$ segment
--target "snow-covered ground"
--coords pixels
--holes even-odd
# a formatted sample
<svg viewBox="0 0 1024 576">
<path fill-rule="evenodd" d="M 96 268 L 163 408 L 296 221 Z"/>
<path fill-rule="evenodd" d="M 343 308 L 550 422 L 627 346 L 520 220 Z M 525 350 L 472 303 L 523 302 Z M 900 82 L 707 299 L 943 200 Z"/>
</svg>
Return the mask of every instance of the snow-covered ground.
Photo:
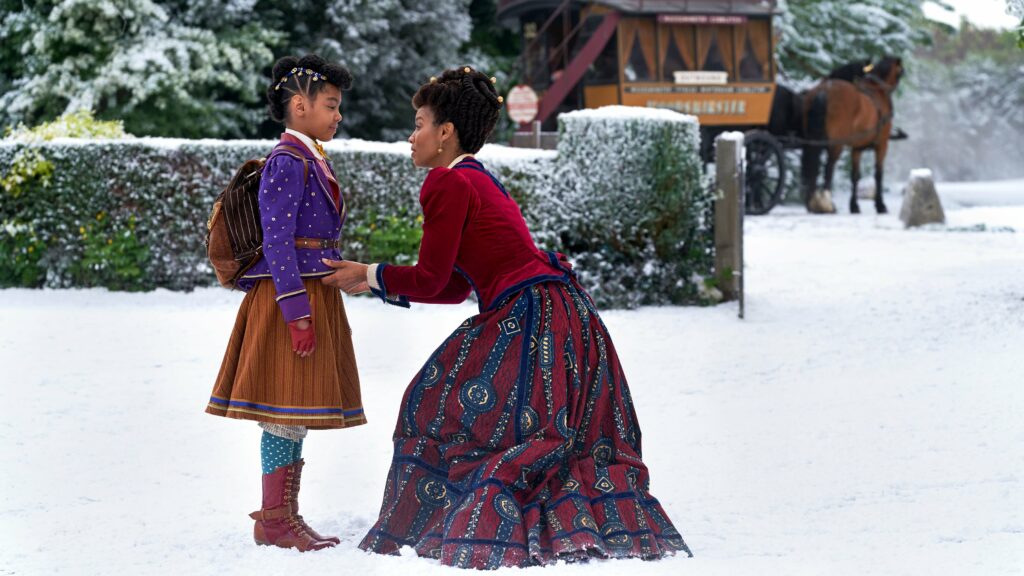
<svg viewBox="0 0 1024 576">
<path fill-rule="evenodd" d="M 616 561 L 528 570 L 528 574 L 787 575 L 1024 575 L 1024 295 L 1024 207 L 964 207 L 970 203 L 947 201 L 948 227 L 905 231 L 898 222 L 899 200 L 888 198 L 891 214 L 877 217 L 868 201 L 861 216 L 812 217 L 790 206 L 747 221 L 747 320 L 739 320 L 735 303 L 711 308 L 654 308 L 603 313 L 629 377 L 644 433 L 644 455 L 652 473 L 652 488 L 697 556 L 652 562 Z M 103 291 L 0 291 L 0 575 L 9 574 L 341 574 L 463 574 L 422 558 L 368 556 L 354 547 L 377 513 L 391 452 L 390 436 L 403 389 L 428 353 L 474 309 L 473 305 L 420 307 L 405 311 L 363 299 L 348 299 L 370 425 L 346 431 L 311 433 L 305 447 L 303 513 L 315 528 L 344 538 L 338 548 L 310 554 L 254 546 L 247 513 L 260 505 L 259 431 L 254 424 L 220 419 L 202 413 L 241 295 L 212 289 L 187 293 L 120 294 Z"/>
</svg>

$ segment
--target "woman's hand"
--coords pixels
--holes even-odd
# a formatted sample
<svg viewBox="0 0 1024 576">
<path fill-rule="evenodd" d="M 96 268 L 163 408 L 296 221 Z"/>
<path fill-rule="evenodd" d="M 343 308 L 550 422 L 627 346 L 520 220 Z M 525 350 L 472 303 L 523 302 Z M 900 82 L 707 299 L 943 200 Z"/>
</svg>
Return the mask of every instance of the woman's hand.
<svg viewBox="0 0 1024 576">
<path fill-rule="evenodd" d="M 351 295 L 369 291 L 369 287 L 366 274 L 368 266 L 365 264 L 349 261 L 338 261 L 326 259 L 322 259 L 322 262 L 335 270 L 332 274 L 323 278 L 322 282 L 330 286 L 338 288 Z"/>
</svg>

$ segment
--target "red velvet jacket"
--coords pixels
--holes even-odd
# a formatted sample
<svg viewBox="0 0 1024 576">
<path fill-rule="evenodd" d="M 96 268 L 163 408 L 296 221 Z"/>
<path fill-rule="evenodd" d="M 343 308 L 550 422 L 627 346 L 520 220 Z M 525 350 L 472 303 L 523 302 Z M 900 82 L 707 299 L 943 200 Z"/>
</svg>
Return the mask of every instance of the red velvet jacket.
<svg viewBox="0 0 1024 576">
<path fill-rule="evenodd" d="M 557 255 L 539 250 L 534 243 L 518 206 L 500 183 L 475 158 L 466 158 L 453 168 L 433 168 L 421 187 L 420 200 L 424 217 L 422 237 L 417 264 L 413 266 L 377 265 L 375 294 L 392 304 L 407 306 L 410 301 L 428 303 L 458 303 L 464 301 L 472 290 L 476 291 L 481 311 L 489 309 L 511 294 L 529 285 L 549 280 L 567 281 L 570 273 L 567 267 L 559 262 Z"/>
</svg>

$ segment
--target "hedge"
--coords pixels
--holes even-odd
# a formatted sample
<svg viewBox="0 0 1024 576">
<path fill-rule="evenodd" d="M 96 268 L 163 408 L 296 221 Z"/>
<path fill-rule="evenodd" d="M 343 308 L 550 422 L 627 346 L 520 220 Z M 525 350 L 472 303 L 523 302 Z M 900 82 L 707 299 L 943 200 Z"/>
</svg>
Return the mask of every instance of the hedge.
<svg viewBox="0 0 1024 576">
<path fill-rule="evenodd" d="M 212 201 L 243 160 L 266 155 L 275 142 L 122 138 L 102 140 L 57 139 L 38 142 L 0 140 L 0 287 L 105 287 L 118 290 L 149 290 L 157 287 L 186 290 L 215 283 L 204 252 L 205 223 Z M 693 118 L 666 111 L 614 107 L 561 115 L 558 151 L 522 150 L 489 145 L 478 155 L 517 200 L 539 246 L 567 253 L 600 307 L 629 307 L 647 304 L 705 303 L 709 298 L 705 278 L 713 278 L 712 197 L 701 183 L 698 128 Z M 350 213 L 342 235 L 344 256 L 351 260 L 414 263 L 421 233 L 418 191 L 426 172 L 411 165 L 407 145 L 346 140 L 325 146 L 339 177 Z"/>
</svg>

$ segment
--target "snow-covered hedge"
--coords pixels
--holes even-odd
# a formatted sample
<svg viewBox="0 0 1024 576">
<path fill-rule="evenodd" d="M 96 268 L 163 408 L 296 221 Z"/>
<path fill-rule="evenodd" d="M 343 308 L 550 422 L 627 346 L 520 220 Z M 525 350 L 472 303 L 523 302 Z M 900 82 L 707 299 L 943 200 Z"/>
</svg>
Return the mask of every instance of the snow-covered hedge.
<svg viewBox="0 0 1024 576">
<path fill-rule="evenodd" d="M 206 218 L 213 199 L 243 160 L 267 154 L 274 142 L 147 139 L 57 140 L 42 142 L 0 141 L 0 286 L 98 286 L 134 290 L 162 287 L 184 290 L 214 282 L 203 249 Z M 710 277 L 713 245 L 708 215 L 710 200 L 700 186 L 697 125 L 691 118 L 670 112 L 620 108 L 562 115 L 560 148 L 554 152 L 486 146 L 479 156 L 516 198 L 540 246 L 568 253 L 600 306 L 631 307 L 640 304 L 700 302 L 703 277 Z M 349 209 L 342 250 L 348 259 L 412 262 L 420 236 L 418 190 L 425 173 L 411 166 L 407 145 L 347 140 L 326 147 L 339 176 Z"/>
</svg>

